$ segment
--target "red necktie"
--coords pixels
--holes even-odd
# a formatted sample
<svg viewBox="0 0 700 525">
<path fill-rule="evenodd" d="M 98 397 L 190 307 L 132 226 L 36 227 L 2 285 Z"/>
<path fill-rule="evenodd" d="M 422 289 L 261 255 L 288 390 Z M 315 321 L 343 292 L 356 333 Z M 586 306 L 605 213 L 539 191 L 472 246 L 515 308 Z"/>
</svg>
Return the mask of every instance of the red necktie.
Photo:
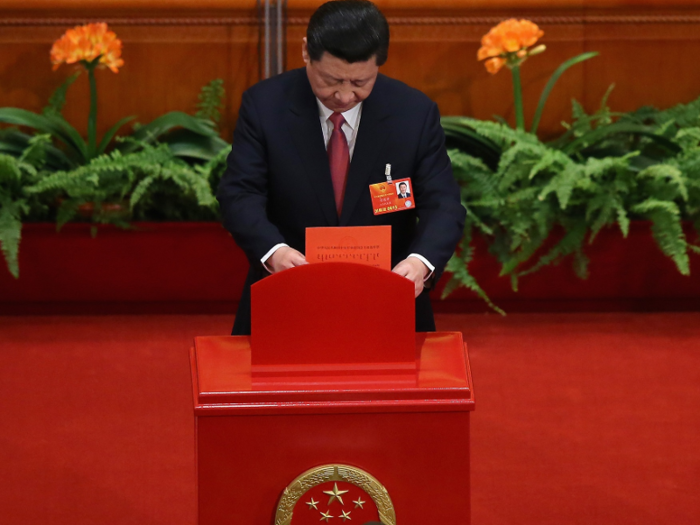
<svg viewBox="0 0 700 525">
<path fill-rule="evenodd" d="M 337 212 L 339 216 L 341 214 L 348 170 L 350 165 L 349 150 L 346 136 L 342 130 L 342 125 L 346 122 L 341 113 L 335 112 L 329 118 L 334 126 L 327 148 L 327 152 L 329 159 L 331 175 L 335 198 Z"/>
</svg>

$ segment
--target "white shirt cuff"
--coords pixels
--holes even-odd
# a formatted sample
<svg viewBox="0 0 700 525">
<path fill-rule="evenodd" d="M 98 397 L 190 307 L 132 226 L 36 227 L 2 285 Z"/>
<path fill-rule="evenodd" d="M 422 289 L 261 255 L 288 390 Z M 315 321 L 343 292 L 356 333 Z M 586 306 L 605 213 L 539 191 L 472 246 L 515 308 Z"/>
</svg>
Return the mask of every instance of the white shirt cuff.
<svg viewBox="0 0 700 525">
<path fill-rule="evenodd" d="M 289 246 L 285 243 L 279 243 L 271 248 L 261 259 L 261 262 L 264 268 L 270 273 L 272 273 L 271 269 L 266 265 L 266 261 L 280 248 L 283 247 L 287 247 Z"/>
<path fill-rule="evenodd" d="M 419 254 L 413 253 L 408 255 L 408 257 L 414 257 L 420 260 L 430 271 L 428 275 L 424 278 L 424 281 L 426 281 L 431 277 L 435 270 L 435 267 L 424 257 Z"/>
</svg>

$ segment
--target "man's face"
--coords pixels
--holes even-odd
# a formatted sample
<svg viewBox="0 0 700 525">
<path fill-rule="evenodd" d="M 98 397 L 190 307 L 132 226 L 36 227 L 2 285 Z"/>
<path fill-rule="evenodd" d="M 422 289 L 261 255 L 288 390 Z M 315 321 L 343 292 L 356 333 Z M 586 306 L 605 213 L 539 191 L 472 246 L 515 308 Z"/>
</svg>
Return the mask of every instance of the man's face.
<svg viewBox="0 0 700 525">
<path fill-rule="evenodd" d="M 336 112 L 344 112 L 350 110 L 368 97 L 372 90 L 378 74 L 379 69 L 374 56 L 367 61 L 363 62 L 348 63 L 344 60 L 324 52 L 320 60 L 312 61 L 308 55 L 306 38 L 304 38 L 302 51 L 308 78 L 313 92 L 323 105 Z"/>
<path fill-rule="evenodd" d="M 401 194 L 405 194 L 407 189 L 407 185 L 403 183 L 402 182 L 399 186 L 399 189 Z"/>
</svg>

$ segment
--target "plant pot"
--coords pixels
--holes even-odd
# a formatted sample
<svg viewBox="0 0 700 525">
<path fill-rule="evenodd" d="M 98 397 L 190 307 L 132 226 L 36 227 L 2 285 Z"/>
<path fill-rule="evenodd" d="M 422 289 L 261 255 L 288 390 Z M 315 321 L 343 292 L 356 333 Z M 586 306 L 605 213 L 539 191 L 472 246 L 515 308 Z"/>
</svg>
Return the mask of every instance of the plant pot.
<svg viewBox="0 0 700 525">
<path fill-rule="evenodd" d="M 5 268 L 0 273 L 0 313 L 62 313 L 211 312 L 234 312 L 248 267 L 248 260 L 219 223 L 133 223 L 134 229 L 126 230 L 109 225 L 99 226 L 95 238 L 91 234 L 92 225 L 87 223 L 68 223 L 57 233 L 55 224 L 45 223 L 25 224 L 19 254 L 20 278 L 15 280 Z"/>
<path fill-rule="evenodd" d="M 100 226 L 95 238 L 90 237 L 91 224 L 69 222 L 58 234 L 54 224 L 25 224 L 20 249 L 20 279 L 15 280 L 5 268 L 0 273 L 0 313 L 234 313 L 248 268 L 248 260 L 219 223 L 134 223 L 135 230 L 125 230 L 110 226 Z M 499 277 L 500 264 L 488 252 L 486 241 L 478 236 L 475 240 L 476 257 L 469 268 L 494 302 L 509 312 L 553 311 L 646 310 L 700 310 L 700 255 L 691 255 L 691 277 L 682 276 L 671 260 L 662 254 L 651 237 L 648 223 L 633 222 L 627 240 L 615 229 L 604 230 L 586 251 L 591 260 L 589 280 L 582 280 L 575 276 L 569 261 L 522 278 L 519 292 L 513 292 L 508 277 Z M 439 312 L 489 312 L 489 307 L 471 291 L 461 288 L 443 301 L 439 299 L 447 274 L 432 292 L 434 308 Z"/>
<path fill-rule="evenodd" d="M 661 252 L 651 235 L 651 224 L 646 221 L 632 221 L 626 240 L 617 228 L 606 228 L 599 233 L 593 244 L 584 246 L 584 251 L 590 259 L 588 279 L 583 280 L 576 276 L 571 266 L 571 258 L 564 259 L 560 265 L 546 267 L 519 280 L 518 292 L 512 290 L 509 277 L 499 276 L 501 265 L 488 251 L 488 244 L 482 236 L 476 236 L 474 240 L 475 255 L 469 270 L 496 305 L 510 312 L 551 311 L 611 311 L 700 310 L 700 255 L 690 253 L 691 276 L 681 275 L 672 260 Z M 489 307 L 470 290 L 461 287 L 442 302 L 434 301 L 437 311 L 490 311 Z M 446 281 L 444 277 L 432 293 L 433 298 L 439 298 Z M 696 238 L 690 224 L 684 224 L 688 239 Z"/>
</svg>

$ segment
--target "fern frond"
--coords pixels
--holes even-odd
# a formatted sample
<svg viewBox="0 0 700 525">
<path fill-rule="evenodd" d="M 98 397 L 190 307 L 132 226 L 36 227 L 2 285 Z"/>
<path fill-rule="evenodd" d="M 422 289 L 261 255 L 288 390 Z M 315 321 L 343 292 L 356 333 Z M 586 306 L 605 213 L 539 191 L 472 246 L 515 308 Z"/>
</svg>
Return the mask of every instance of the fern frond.
<svg viewBox="0 0 700 525">
<path fill-rule="evenodd" d="M 672 258 L 680 273 L 684 275 L 689 275 L 688 247 L 680 218 L 680 212 L 677 205 L 671 201 L 662 201 L 650 198 L 634 206 L 631 210 L 652 220 L 652 234 L 662 252 Z"/>
<path fill-rule="evenodd" d="M 573 161 L 568 156 L 557 150 L 547 148 L 543 153 L 540 158 L 533 166 L 529 174 L 529 178 L 531 181 L 534 177 L 543 172 L 550 172 L 555 173 L 563 169 L 568 169 L 573 165 Z"/>
<path fill-rule="evenodd" d="M 502 315 L 506 315 L 503 310 L 494 304 L 469 271 L 468 267 L 473 257 L 473 248 L 471 245 L 471 235 L 466 233 L 461 241 L 457 252 L 449 260 L 446 266 L 445 270 L 453 275 L 450 279 L 443 290 L 441 298 L 444 299 L 457 288 L 461 286 L 465 287 L 477 294 L 483 300 L 488 304 L 490 308 Z"/>
<path fill-rule="evenodd" d="M 224 83 L 222 79 L 215 79 L 203 86 L 198 97 L 197 111 L 195 116 L 204 119 L 208 119 L 216 123 L 220 122 L 221 114 L 221 109 L 223 105 L 225 94 Z"/>
<path fill-rule="evenodd" d="M 588 260 L 582 255 L 582 247 L 587 231 L 587 225 L 585 221 L 581 220 L 569 226 L 563 238 L 531 267 L 526 270 L 518 272 L 518 276 L 521 277 L 533 273 L 543 267 L 552 264 L 556 264 L 563 258 L 571 254 L 578 254 L 575 260 L 574 268 L 578 276 L 585 279 L 587 276 L 587 268 Z"/>
<path fill-rule="evenodd" d="M 21 216 L 25 202 L 22 200 L 12 200 L 9 195 L 0 194 L 0 248 L 3 254 L 8 270 L 15 278 L 19 278 L 19 271 L 18 256 L 22 225 Z"/>
<path fill-rule="evenodd" d="M 21 155 L 19 159 L 20 162 L 25 163 L 36 173 L 36 167 L 41 168 L 45 165 L 47 157 L 47 149 L 51 144 L 51 136 L 48 134 L 40 134 L 32 137 L 28 142 L 28 146 Z"/>
<path fill-rule="evenodd" d="M 572 122 L 570 126 L 575 136 L 580 137 L 586 132 L 592 130 L 591 119 L 583 107 L 576 99 L 572 99 Z"/>
<path fill-rule="evenodd" d="M 579 165 L 571 164 L 554 176 L 550 181 L 540 192 L 538 196 L 539 201 L 543 201 L 550 193 L 555 192 L 558 198 L 560 209 L 565 210 L 571 197 L 573 191 L 583 171 Z"/>
<path fill-rule="evenodd" d="M 69 88 L 81 74 L 82 69 L 80 69 L 65 79 L 63 83 L 59 85 L 49 98 L 48 105 L 43 110 L 43 115 L 53 114 L 60 115 L 65 105 L 67 92 Z"/>
<path fill-rule="evenodd" d="M 518 181 L 527 181 L 531 171 L 543 152 L 544 147 L 526 143 L 517 143 L 512 147 L 504 151 L 500 159 L 496 175 L 499 179 L 498 184 L 499 191 L 509 191 Z"/>
<path fill-rule="evenodd" d="M 467 219 L 469 223 L 484 233 L 488 235 L 493 235 L 494 232 L 492 228 L 485 223 L 481 218 L 472 211 L 470 206 L 465 206 L 467 214 Z"/>
<path fill-rule="evenodd" d="M 645 215 L 652 212 L 661 212 L 676 217 L 680 217 L 679 207 L 674 202 L 661 200 L 654 198 L 649 198 L 637 204 L 632 207 L 632 211 L 641 215 Z"/>
<path fill-rule="evenodd" d="M 522 264 L 529 260 L 542 246 L 547 237 L 549 232 L 544 233 L 540 232 L 532 232 L 531 236 L 514 236 L 511 246 L 511 252 L 509 257 L 502 261 L 502 267 L 500 273 L 501 276 L 519 274 L 516 270 Z"/>
<path fill-rule="evenodd" d="M 461 121 L 480 135 L 491 140 L 503 149 L 507 148 L 516 143 L 526 142 L 532 144 L 538 144 L 539 142 L 536 136 L 520 130 L 515 130 L 511 128 L 507 124 L 487 121 L 482 121 L 470 118 L 461 119 Z"/>
<path fill-rule="evenodd" d="M 153 183 L 156 178 L 152 175 L 146 177 L 139 182 L 134 189 L 130 197 L 129 205 L 132 210 L 147 192 L 149 188 Z"/>
<path fill-rule="evenodd" d="M 700 127 L 690 127 L 685 129 L 681 129 L 676 135 L 674 139 L 681 147 L 684 151 L 688 151 L 697 148 L 700 143 Z"/>
<path fill-rule="evenodd" d="M 627 238 L 629 232 L 630 220 L 628 216 L 627 211 L 622 204 L 618 203 L 616 206 L 617 216 L 617 222 L 619 226 L 624 238 Z"/>
<path fill-rule="evenodd" d="M 74 199 L 67 199 L 62 201 L 57 210 L 56 216 L 57 232 L 68 222 L 74 218 L 77 214 L 77 210 L 79 205 L 83 203 Z"/>
<path fill-rule="evenodd" d="M 678 127 L 683 128 L 697 126 L 700 122 L 700 98 L 686 104 L 679 104 L 666 110 L 658 112 L 654 118 L 657 123 L 668 122 L 666 121 L 672 120 Z"/>
<path fill-rule="evenodd" d="M 637 176 L 641 179 L 646 178 L 663 181 L 667 181 L 677 188 L 678 193 L 686 202 L 688 199 L 688 192 L 683 174 L 677 167 L 667 164 L 658 164 L 649 167 L 640 172 Z"/>
<path fill-rule="evenodd" d="M 591 233 L 589 244 L 591 244 L 599 232 L 603 227 L 612 223 L 615 219 L 619 217 L 619 211 L 624 209 L 621 204 L 618 197 L 614 194 L 610 193 L 601 193 L 594 196 L 589 202 L 586 210 L 585 219 L 588 221 L 592 221 L 590 225 Z"/>
<path fill-rule="evenodd" d="M 18 161 L 13 157 L 4 154 L 0 154 L 0 187 L 1 195 L 4 193 L 11 194 L 15 194 L 20 190 L 22 175 Z"/>
<path fill-rule="evenodd" d="M 652 234 L 663 253 L 672 258 L 678 269 L 682 275 L 690 275 L 688 251 L 688 244 L 687 244 L 680 219 L 676 216 L 660 211 L 649 213 L 649 217 L 652 221 Z"/>
<path fill-rule="evenodd" d="M 467 154 L 459 150 L 453 149 L 448 151 L 452 164 L 454 177 L 460 184 L 463 199 L 467 201 L 473 196 L 492 195 L 496 194 L 497 190 L 497 180 L 494 174 L 482 160 Z"/>
</svg>

